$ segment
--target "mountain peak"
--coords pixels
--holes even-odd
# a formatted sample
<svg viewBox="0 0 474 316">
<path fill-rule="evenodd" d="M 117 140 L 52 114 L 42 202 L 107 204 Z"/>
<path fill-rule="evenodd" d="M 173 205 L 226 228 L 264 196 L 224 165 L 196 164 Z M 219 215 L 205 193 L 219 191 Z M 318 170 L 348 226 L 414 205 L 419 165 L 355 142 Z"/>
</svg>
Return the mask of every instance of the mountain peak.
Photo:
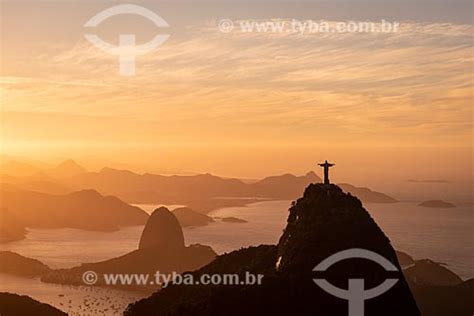
<svg viewBox="0 0 474 316">
<path fill-rule="evenodd" d="M 46 171 L 46 174 L 55 177 L 69 177 L 88 172 L 87 171 L 87 170 L 71 159 L 69 159 L 62 162 L 55 167 L 50 169 Z"/>
<path fill-rule="evenodd" d="M 65 160 L 58 165 L 60 166 L 76 166 L 80 167 L 79 164 L 72 159 L 69 159 Z"/>
<path fill-rule="evenodd" d="M 279 241 L 277 257 L 275 264 L 277 271 L 283 276 L 306 279 L 310 276 L 315 266 L 330 257 L 345 251 L 358 250 L 371 252 L 388 260 L 397 270 L 395 275 L 397 282 L 388 292 L 379 298 L 377 302 L 368 300 L 365 304 L 372 310 L 372 315 L 394 315 L 398 314 L 411 315 L 419 315 L 418 309 L 403 274 L 394 249 L 391 245 L 390 241 L 365 209 L 359 199 L 349 193 L 345 193 L 340 187 L 334 184 L 318 184 L 309 184 L 302 197 L 295 202 L 290 209 L 287 225 Z M 379 265 L 368 260 L 352 259 L 338 263 L 325 272 L 325 278 L 331 279 L 331 284 L 336 284 L 340 287 L 347 282 L 348 274 L 351 278 L 358 277 L 363 278 L 367 288 L 373 288 L 386 280 L 386 271 Z M 334 301 L 334 311 L 341 307 L 340 302 Z M 393 310 L 399 309 L 396 313 L 383 311 Z"/>
<path fill-rule="evenodd" d="M 174 214 L 165 207 L 161 207 L 153 211 L 146 224 L 139 242 L 139 249 L 152 248 L 163 250 L 170 249 L 175 251 L 184 247 L 184 235 L 178 220 Z"/>
<path fill-rule="evenodd" d="M 313 171 L 310 171 L 306 173 L 305 177 L 308 178 L 309 178 L 315 181 L 319 181 L 321 180 L 317 174 Z"/>
</svg>

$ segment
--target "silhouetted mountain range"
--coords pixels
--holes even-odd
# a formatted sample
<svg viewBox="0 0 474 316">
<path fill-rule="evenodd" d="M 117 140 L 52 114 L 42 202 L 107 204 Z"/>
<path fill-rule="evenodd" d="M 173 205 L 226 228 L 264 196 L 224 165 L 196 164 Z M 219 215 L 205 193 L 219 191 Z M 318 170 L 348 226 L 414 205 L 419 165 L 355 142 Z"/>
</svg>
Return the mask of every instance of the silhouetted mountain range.
<svg viewBox="0 0 474 316">
<path fill-rule="evenodd" d="M 0 166 L 0 184 L 3 188 L 7 184 L 13 185 L 19 189 L 51 194 L 64 194 L 72 192 L 72 190 L 66 186 L 60 183 L 62 178 L 68 178 L 78 174 L 87 172 L 87 170 L 72 160 L 67 160 L 53 167 L 31 165 L 27 163 L 15 161 L 10 161 Z"/>
<path fill-rule="evenodd" d="M 149 174 L 142 175 L 126 170 L 117 170 L 109 168 L 105 168 L 98 172 L 93 172 L 78 175 L 67 180 L 66 185 L 75 188 L 93 188 L 101 192 L 121 197 L 128 201 L 138 202 L 163 201 L 192 201 L 198 198 L 200 199 L 224 197 L 252 197 L 275 198 L 281 199 L 292 198 L 309 183 L 320 181 L 317 175 L 312 172 L 300 177 L 288 174 L 281 176 L 269 177 L 255 183 L 248 184 L 238 179 L 223 178 L 207 174 L 188 176 L 168 176 Z"/>
<path fill-rule="evenodd" d="M 145 224 L 148 218 L 148 214 L 139 208 L 130 205 L 113 196 L 103 196 L 96 191 L 92 190 L 85 190 L 63 195 L 53 195 L 28 191 L 12 191 L 4 190 L 0 192 L 0 212 L 10 212 L 22 226 L 38 228 L 61 228 L 65 227 L 92 230 L 97 230 L 106 231 L 115 230 L 122 226 Z"/>
<path fill-rule="evenodd" d="M 55 166 L 50 166 L 37 162 L 28 162 L 13 160 L 0 164 L 0 175 L 5 176 L 7 175 L 17 177 L 34 177 L 47 176 L 57 178 L 70 177 L 79 174 L 87 172 L 85 168 L 81 166 L 72 159 L 68 159 Z"/>
<path fill-rule="evenodd" d="M 42 172 L 51 177 L 58 178 L 66 178 L 85 173 L 88 171 L 83 167 L 78 164 L 73 160 L 69 159 L 52 168 L 44 170 L 45 171 Z"/>
<path fill-rule="evenodd" d="M 72 160 L 68 160 L 54 167 L 37 167 L 24 163 L 12 161 L 0 169 L 0 186 L 13 185 L 18 189 L 53 194 L 64 194 L 86 189 L 96 190 L 102 194 L 116 196 L 129 203 L 145 203 L 182 204 L 202 213 L 221 207 L 236 206 L 242 206 L 261 199 L 295 199 L 304 189 L 310 183 L 322 181 L 314 172 L 309 172 L 303 176 L 288 174 L 267 177 L 261 180 L 247 181 L 234 178 L 227 178 L 215 176 L 210 174 L 188 175 L 175 175 L 169 176 L 146 173 L 140 174 L 127 170 L 119 170 L 107 167 L 97 172 L 89 172 Z M 382 193 L 376 192 L 366 188 L 359 188 L 346 184 L 340 184 L 344 189 L 360 196 L 364 202 L 387 203 L 392 203 L 397 201 Z"/>
</svg>

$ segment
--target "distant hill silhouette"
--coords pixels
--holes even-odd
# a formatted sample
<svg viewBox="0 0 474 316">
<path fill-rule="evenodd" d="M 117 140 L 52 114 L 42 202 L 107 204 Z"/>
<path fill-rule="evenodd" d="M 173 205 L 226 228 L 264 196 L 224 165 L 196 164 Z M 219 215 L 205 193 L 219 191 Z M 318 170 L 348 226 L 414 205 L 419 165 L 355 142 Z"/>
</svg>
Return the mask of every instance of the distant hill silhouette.
<svg viewBox="0 0 474 316">
<path fill-rule="evenodd" d="M 106 273 L 135 274 L 133 273 L 147 274 L 153 277 L 157 271 L 164 274 L 175 272 L 179 273 L 200 268 L 213 260 L 217 256 L 211 247 L 197 244 L 185 246 L 183 232 L 174 214 L 162 206 L 153 212 L 148 221 L 141 236 L 138 249 L 122 256 L 95 263 L 85 263 L 75 268 L 55 270 L 42 276 L 41 280 L 45 282 L 78 285 L 84 285 L 82 274 L 87 271 L 93 271 L 100 275 Z M 154 290 L 160 286 L 155 284 L 139 285 L 124 285 L 116 284 L 115 287 L 146 291 Z M 104 278 L 100 278 L 95 285 L 105 286 Z"/>
<path fill-rule="evenodd" d="M 200 226 L 204 226 L 214 222 L 213 218 L 195 211 L 187 207 L 181 207 L 173 210 L 173 213 L 176 217 L 180 223 L 181 227 Z"/>
<path fill-rule="evenodd" d="M 0 251 L 0 273 L 6 273 L 26 277 L 33 277 L 40 276 L 52 270 L 49 267 L 38 260 L 25 257 L 13 252 L 9 251 Z"/>
<path fill-rule="evenodd" d="M 419 206 L 430 208 L 452 208 L 456 207 L 455 205 L 449 202 L 444 201 L 440 200 L 427 200 L 429 201 L 424 201 L 419 204 Z"/>
<path fill-rule="evenodd" d="M 224 217 L 221 219 L 223 222 L 238 223 L 247 223 L 247 221 L 239 218 L 233 217 Z"/>
<path fill-rule="evenodd" d="M 17 177 L 29 177 L 39 175 L 47 176 L 55 178 L 71 177 L 72 176 L 87 172 L 87 170 L 83 167 L 78 164 L 72 159 L 68 159 L 53 167 L 38 163 L 30 163 L 21 161 L 11 160 L 0 165 L 0 174 L 5 176 L 6 175 Z"/>
<path fill-rule="evenodd" d="M 388 259 L 394 265 L 400 269 L 396 254 L 388 239 L 363 207 L 359 200 L 334 185 L 311 184 L 306 189 L 302 198 L 298 199 L 290 209 L 287 225 L 277 246 L 263 246 L 244 249 L 220 256 L 213 262 L 199 270 L 191 273 L 198 279 L 201 274 L 228 273 L 243 275 L 247 271 L 264 274 L 263 284 L 259 285 L 196 285 L 192 286 L 180 285 L 172 285 L 146 299 L 141 300 L 129 306 L 124 315 L 288 315 L 346 315 L 348 308 L 347 301 L 332 296 L 320 289 L 312 280 L 314 276 L 312 269 L 324 259 L 340 251 L 352 248 L 361 248 L 373 251 Z M 420 315 L 413 297 L 402 273 L 397 271 L 396 276 L 399 280 L 393 288 L 376 299 L 365 301 L 366 315 L 398 315 Z M 327 278 L 338 287 L 347 288 L 348 277 L 363 277 L 366 281 L 366 287 L 370 288 L 381 284 L 387 277 L 384 270 L 377 264 L 363 260 L 347 260 L 336 265 L 328 271 Z"/>
<path fill-rule="evenodd" d="M 302 190 L 310 183 L 321 182 L 320 178 L 312 171 L 302 176 L 287 174 L 267 177 L 261 180 L 246 181 L 234 178 L 227 178 L 215 176 L 210 174 L 188 175 L 174 175 L 168 176 L 148 173 L 140 174 L 127 170 L 120 170 L 106 167 L 98 172 L 89 172 L 72 160 L 68 160 L 55 167 L 39 169 L 34 174 L 26 176 L 20 176 L 13 174 L 4 174 L 0 183 L 0 187 L 10 184 L 20 189 L 51 194 L 64 194 L 85 189 L 91 189 L 96 190 L 102 194 L 116 196 L 129 203 L 146 203 L 179 204 L 185 205 L 198 212 L 205 213 L 218 208 L 234 206 L 244 206 L 253 202 L 265 199 L 295 199 Z M 397 201 L 382 193 L 365 188 L 359 188 L 346 184 L 340 184 L 344 189 L 358 195 L 364 202 L 385 203 L 392 203 Z"/>
<path fill-rule="evenodd" d="M 38 173 L 31 176 L 23 177 L 19 177 L 8 175 L 4 175 L 0 178 L 2 182 L 0 184 L 0 190 L 4 190 L 7 189 L 11 191 L 14 190 L 33 191 L 42 193 L 53 194 L 62 194 L 71 193 L 72 190 L 59 183 L 57 180 L 50 177 L 42 173 Z"/>
<path fill-rule="evenodd" d="M 37 316 L 67 316 L 67 314 L 52 306 L 44 303 L 39 302 L 27 296 L 21 296 L 16 294 L 1 292 L 0 295 L 0 315 L 5 316 L 28 316 L 32 315 Z"/>
<path fill-rule="evenodd" d="M 269 197 L 283 199 L 293 199 L 297 197 L 308 184 L 321 181 L 321 179 L 313 172 L 309 172 L 303 176 L 297 176 L 290 174 L 286 174 L 278 176 L 273 176 L 267 177 L 257 182 L 250 184 L 251 188 L 251 191 L 255 192 L 253 196 Z"/>
<path fill-rule="evenodd" d="M 85 190 L 63 195 L 53 195 L 28 191 L 12 191 L 4 190 L 0 192 L 0 211 L 8 209 L 8 211 L 16 217 L 16 219 L 26 227 L 45 228 L 63 228 L 65 227 L 92 230 L 108 231 L 117 229 L 121 226 L 137 225 L 146 223 L 148 216 L 146 212 L 138 208 L 127 204 L 115 197 L 109 196 L 104 196 L 93 190 Z"/>
<path fill-rule="evenodd" d="M 83 167 L 78 164 L 73 160 L 69 159 L 52 168 L 44 170 L 43 173 L 44 173 L 49 176 L 56 178 L 66 178 L 85 173 L 88 171 Z"/>
<path fill-rule="evenodd" d="M 99 172 L 87 173 L 73 177 L 66 182 L 68 186 L 79 188 L 94 188 L 101 192 L 118 196 L 128 201 L 138 202 L 165 201 L 173 201 L 186 202 L 201 199 L 220 197 L 260 197 L 284 199 L 289 198 L 294 198 L 298 191 L 300 192 L 307 184 L 319 179 L 314 173 L 309 173 L 305 176 L 299 177 L 288 175 L 269 177 L 255 183 L 249 184 L 237 179 L 222 178 L 208 174 L 189 176 L 168 176 L 149 174 L 142 175 L 125 170 L 117 170 L 109 168 L 104 168 Z"/>
<path fill-rule="evenodd" d="M 37 166 L 24 162 L 19 161 L 11 160 L 0 165 L 0 174 L 3 175 L 9 175 L 22 177 L 26 176 L 30 176 L 41 171 L 41 169 Z"/>
<path fill-rule="evenodd" d="M 14 241 L 24 239 L 27 232 L 25 228 L 24 223 L 20 220 L 5 207 L 0 208 L 0 243 Z"/>
<path fill-rule="evenodd" d="M 397 200 L 383 193 L 370 190 L 369 188 L 360 187 L 356 187 L 352 185 L 345 183 L 339 183 L 338 186 L 344 191 L 356 196 L 365 203 L 397 203 Z"/>
<path fill-rule="evenodd" d="M 105 168 L 98 172 L 91 172 L 78 175 L 65 181 L 63 185 L 77 188 L 93 188 L 105 194 L 115 195 L 129 202 L 136 203 L 147 203 L 184 204 L 195 210 L 204 213 L 216 208 L 230 206 L 237 206 L 244 205 L 258 200 L 243 201 L 239 198 L 288 199 L 294 199 L 308 184 L 322 181 L 314 172 L 310 172 L 303 176 L 288 174 L 267 177 L 261 180 L 250 183 L 237 179 L 223 178 L 207 174 L 188 176 L 168 176 L 149 174 L 139 174 L 126 170 L 118 170 L 110 168 Z M 344 188 L 360 195 L 365 202 L 391 203 L 396 202 L 396 200 L 382 193 L 365 188 L 359 188 L 343 183 Z"/>
<path fill-rule="evenodd" d="M 413 284 L 424 286 L 453 286 L 463 283 L 462 279 L 456 274 L 445 267 L 428 259 L 421 260 L 416 260 L 413 265 L 405 270 L 405 274 L 408 280 Z"/>
<path fill-rule="evenodd" d="M 26 163 L 15 161 L 11 161 L 0 166 L 0 189 L 6 185 L 13 185 L 22 190 L 34 191 L 43 193 L 54 194 L 65 194 L 74 191 L 60 182 L 62 178 L 69 178 L 76 175 L 87 172 L 87 170 L 72 160 L 67 160 L 54 167 L 38 167 Z"/>
</svg>

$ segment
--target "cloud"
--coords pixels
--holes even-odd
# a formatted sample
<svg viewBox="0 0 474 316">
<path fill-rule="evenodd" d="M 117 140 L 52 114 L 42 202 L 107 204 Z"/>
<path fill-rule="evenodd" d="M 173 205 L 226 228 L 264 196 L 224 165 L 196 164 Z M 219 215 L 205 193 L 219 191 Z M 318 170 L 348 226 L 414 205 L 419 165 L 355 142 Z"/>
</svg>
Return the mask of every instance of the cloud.
<svg viewBox="0 0 474 316">
<path fill-rule="evenodd" d="M 204 26 L 189 28 L 185 35 L 172 37 L 156 51 L 137 58 L 137 77 L 118 77 L 118 58 L 93 47 L 84 39 L 71 49 L 64 47 L 62 53 L 54 54 L 46 47 L 32 63 L 40 66 L 40 70 L 28 77 L 11 76 L 2 78 L 3 111 L 63 112 L 72 114 L 109 115 L 153 122 L 176 132 L 182 125 L 197 129 L 200 125 L 205 137 L 211 137 L 212 129 L 224 131 L 224 135 L 238 137 L 258 133 L 269 140 L 277 136 L 289 139 L 310 140 L 316 135 L 326 135 L 328 128 L 334 141 L 344 139 L 348 135 L 359 136 L 374 142 L 384 142 L 388 138 L 395 142 L 410 142 L 415 139 L 465 142 L 472 127 L 472 64 L 472 26 L 461 24 L 403 22 L 399 33 L 387 34 L 348 33 L 344 34 L 269 34 L 236 32 L 225 34 L 218 32 L 214 21 Z M 202 126 L 201 120 L 207 121 L 207 126 Z"/>
</svg>

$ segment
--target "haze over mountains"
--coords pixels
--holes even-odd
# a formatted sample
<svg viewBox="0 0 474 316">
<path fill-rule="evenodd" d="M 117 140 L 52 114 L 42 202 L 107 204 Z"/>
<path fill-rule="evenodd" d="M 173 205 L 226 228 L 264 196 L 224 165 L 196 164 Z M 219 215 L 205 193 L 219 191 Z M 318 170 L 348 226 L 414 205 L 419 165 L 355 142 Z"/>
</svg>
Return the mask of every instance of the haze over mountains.
<svg viewBox="0 0 474 316">
<path fill-rule="evenodd" d="M 75 228 L 89 230 L 117 230 L 119 226 L 143 225 L 149 216 L 143 211 L 126 203 L 175 204 L 184 205 L 199 213 L 206 213 L 219 207 L 241 206 L 261 200 L 294 199 L 308 184 L 322 181 L 313 171 L 301 176 L 287 174 L 267 177 L 263 179 L 250 182 L 234 178 L 224 178 L 209 174 L 187 175 L 173 175 L 169 176 L 146 173 L 140 174 L 127 170 L 119 170 L 106 167 L 97 172 L 90 172 L 72 160 L 67 160 L 55 166 L 17 161 L 12 161 L 2 164 L 0 170 L 0 210 L 3 220 L 0 224 L 0 242 L 11 241 L 24 238 L 26 232 L 25 228 Z M 358 188 L 349 184 L 341 184 L 342 189 L 360 197 L 364 202 L 393 203 L 397 201 L 382 193 L 365 188 Z M 179 219 L 184 223 L 183 214 L 178 212 Z"/>
<path fill-rule="evenodd" d="M 253 202 L 276 199 L 295 199 L 308 184 L 322 181 L 313 171 L 301 176 L 289 174 L 268 177 L 250 182 L 241 179 L 219 177 L 210 174 L 165 176 L 147 173 L 140 174 L 127 170 L 119 170 L 106 167 L 97 172 L 90 172 L 72 160 L 67 160 L 55 166 L 46 165 L 39 162 L 26 162 L 13 160 L 0 165 L 0 215 L 2 219 L 0 223 L 0 243 L 24 239 L 28 228 L 71 228 L 106 231 L 116 230 L 121 226 L 144 225 L 149 215 L 143 211 L 126 203 L 174 204 L 187 205 L 185 212 L 178 210 L 177 216 L 184 226 L 199 226 L 212 222 L 212 218 L 201 215 L 219 207 L 243 206 Z M 341 184 L 343 189 L 362 198 L 365 202 L 392 203 L 397 201 L 382 193 L 372 191 L 366 188 L 358 188 L 348 184 Z"/>
<path fill-rule="evenodd" d="M 14 161 L 3 164 L 0 169 L 2 187 L 56 194 L 63 194 L 85 189 L 91 189 L 96 190 L 102 194 L 116 196 L 129 203 L 168 203 L 183 204 L 194 207 L 197 211 L 205 211 L 222 205 L 226 206 L 230 203 L 222 199 L 236 198 L 279 199 L 294 199 L 310 183 L 321 182 L 320 178 L 312 171 L 302 176 L 297 176 L 290 174 L 271 176 L 250 183 L 247 181 L 234 178 L 224 178 L 209 174 L 187 175 L 175 175 L 169 176 L 146 173 L 140 174 L 127 170 L 120 170 L 106 167 L 97 172 L 90 172 L 70 159 L 54 167 L 40 168 L 29 164 Z M 373 202 L 393 202 L 396 200 L 384 195 L 362 188 L 360 189 L 344 183 L 342 187 L 360 195 L 364 201 Z M 240 203 L 233 201 L 231 205 Z M 208 200 L 206 204 L 202 202 Z"/>
<path fill-rule="evenodd" d="M 53 194 L 62 194 L 71 192 L 71 189 L 61 183 L 60 179 L 71 177 L 83 173 L 87 172 L 87 170 L 72 160 L 69 159 L 55 166 L 44 165 L 36 162 L 30 163 L 18 161 L 10 161 L 5 163 L 0 166 L 0 184 L 4 187 L 7 183 L 10 188 L 14 188 Z"/>
<path fill-rule="evenodd" d="M 92 230 L 110 231 L 118 229 L 119 226 L 140 225 L 144 224 L 148 218 L 148 214 L 139 208 L 130 205 L 113 196 L 104 196 L 93 190 L 84 190 L 62 195 L 53 195 L 30 191 L 21 191 L 1 190 L 0 208 L 2 217 L 10 218 L 14 217 L 16 221 L 26 227 L 45 228 L 61 228 L 65 227 Z"/>
</svg>

